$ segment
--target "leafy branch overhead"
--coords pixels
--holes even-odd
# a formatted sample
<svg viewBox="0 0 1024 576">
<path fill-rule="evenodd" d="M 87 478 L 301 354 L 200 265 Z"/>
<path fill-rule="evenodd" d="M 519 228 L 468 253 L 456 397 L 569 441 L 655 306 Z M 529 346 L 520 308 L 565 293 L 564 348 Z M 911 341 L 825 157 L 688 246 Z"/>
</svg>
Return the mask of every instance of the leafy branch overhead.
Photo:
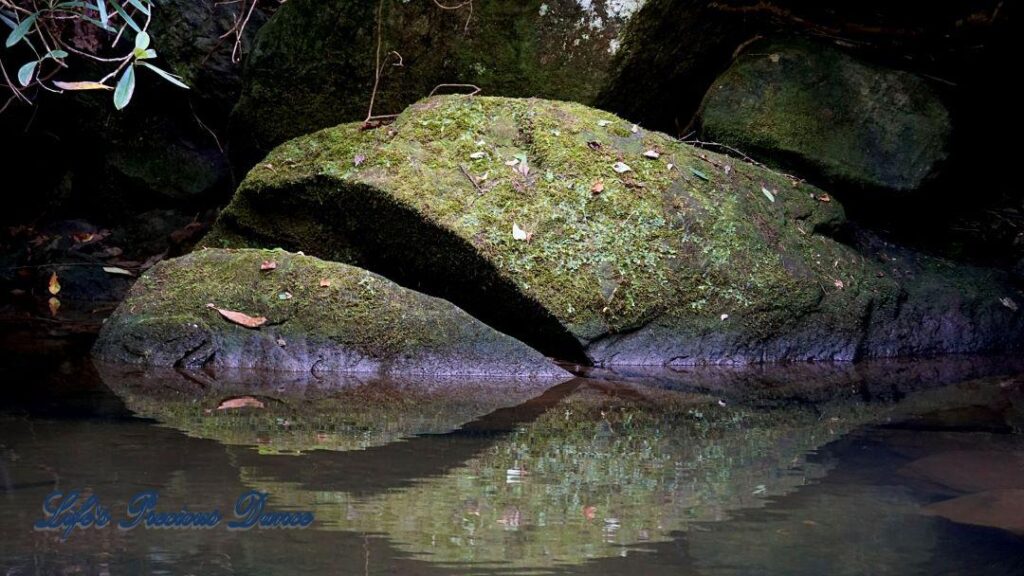
<svg viewBox="0 0 1024 576">
<path fill-rule="evenodd" d="M 3 82 L 11 94 L 0 108 L 1 112 L 15 100 L 31 104 L 33 95 L 42 90 L 53 92 L 89 90 L 112 90 L 114 106 L 120 111 L 130 102 L 135 90 L 137 68 L 146 68 L 179 88 L 189 88 L 180 77 L 151 63 L 157 56 L 148 29 L 156 6 L 152 0 L 93 0 L 89 1 L 21 0 L 0 0 L 0 20 L 9 30 L 5 38 L 0 67 Z M 94 61 L 108 70 L 100 79 L 73 79 L 71 60 Z M 9 73 L 7 63 L 21 61 L 13 78 Z"/>
</svg>

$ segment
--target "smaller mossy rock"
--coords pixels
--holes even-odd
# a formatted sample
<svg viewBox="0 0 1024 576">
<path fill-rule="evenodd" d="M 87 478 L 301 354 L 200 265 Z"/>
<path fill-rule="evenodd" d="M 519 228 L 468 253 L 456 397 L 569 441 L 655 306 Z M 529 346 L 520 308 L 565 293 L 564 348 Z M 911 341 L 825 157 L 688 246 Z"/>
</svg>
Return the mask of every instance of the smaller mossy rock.
<svg viewBox="0 0 1024 576">
<path fill-rule="evenodd" d="M 448 302 L 408 290 L 365 270 L 277 250 L 204 250 L 160 263 L 141 277 L 101 331 L 93 353 L 99 360 L 152 366 L 246 368 L 304 372 L 350 372 L 380 374 L 481 375 L 514 375 L 534 377 L 560 377 L 568 374 L 527 346 L 482 324 Z M 247 328 L 220 315 L 219 309 L 267 319 L 257 328 Z M 266 271 L 263 262 L 273 262 L 277 267 Z"/>
<path fill-rule="evenodd" d="M 834 360 L 1007 349 L 1022 344 L 1023 314 L 1000 303 L 1000 298 L 1022 299 L 1002 275 L 911 254 L 904 256 L 885 244 L 862 252 L 832 237 L 845 224 L 842 206 L 825 192 L 762 168 L 689 146 L 662 134 L 644 130 L 607 113 L 577 104 L 544 100 L 450 96 L 426 99 L 406 110 L 391 126 L 363 131 L 358 123 L 342 125 L 290 141 L 275 150 L 247 176 L 203 243 L 213 247 L 282 246 L 370 269 L 406 286 L 452 301 L 481 320 L 554 356 L 606 365 L 669 365 L 807 360 Z"/>
<path fill-rule="evenodd" d="M 702 138 L 736 147 L 779 164 L 793 166 L 830 183 L 857 188 L 903 192 L 914 191 L 936 174 L 946 157 L 951 127 L 948 110 L 926 81 L 910 73 L 877 67 L 856 60 L 830 45 L 800 40 L 776 40 L 753 43 L 709 89 L 699 113 Z"/>
</svg>

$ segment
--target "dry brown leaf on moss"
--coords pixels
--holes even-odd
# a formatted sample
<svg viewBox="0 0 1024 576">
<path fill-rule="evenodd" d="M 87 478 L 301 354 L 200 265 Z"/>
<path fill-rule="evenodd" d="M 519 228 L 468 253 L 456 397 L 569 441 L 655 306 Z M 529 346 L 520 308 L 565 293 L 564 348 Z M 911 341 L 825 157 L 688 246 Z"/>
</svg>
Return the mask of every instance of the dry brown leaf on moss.
<svg viewBox="0 0 1024 576">
<path fill-rule="evenodd" d="M 260 316 L 254 317 L 241 312 L 233 311 L 220 308 L 209 302 L 206 307 L 216 310 L 221 316 L 234 323 L 249 328 L 258 328 L 267 322 L 267 318 Z"/>
<path fill-rule="evenodd" d="M 268 271 L 276 269 L 277 265 L 276 261 L 266 260 L 261 263 L 260 268 L 261 271 Z"/>
<path fill-rule="evenodd" d="M 253 408 L 264 408 L 265 406 L 263 402 L 258 399 L 251 396 L 240 396 L 242 397 L 230 398 L 223 401 L 217 406 L 217 410 L 234 409 L 250 407 Z"/>
</svg>

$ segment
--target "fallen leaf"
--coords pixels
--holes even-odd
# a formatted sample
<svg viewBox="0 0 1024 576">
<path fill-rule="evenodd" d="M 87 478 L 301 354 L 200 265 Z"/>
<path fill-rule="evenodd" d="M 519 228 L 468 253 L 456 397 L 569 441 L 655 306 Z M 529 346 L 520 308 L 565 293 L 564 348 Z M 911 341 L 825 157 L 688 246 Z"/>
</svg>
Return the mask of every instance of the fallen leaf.
<svg viewBox="0 0 1024 576">
<path fill-rule="evenodd" d="M 530 170 L 529 166 L 526 162 L 522 162 L 514 168 L 517 172 L 523 176 L 528 176 Z"/>
<path fill-rule="evenodd" d="M 320 288 L 321 287 L 330 287 L 332 282 L 328 279 L 321 279 L 319 283 Z"/>
<path fill-rule="evenodd" d="M 103 270 L 108 273 L 117 275 L 134 276 L 132 272 L 123 268 L 110 266 L 106 266 L 108 267 L 103 267 Z"/>
<path fill-rule="evenodd" d="M 48 290 L 50 294 L 55 296 L 60 292 L 61 288 L 56 272 L 53 272 L 49 280 L 48 285 Z"/>
<path fill-rule="evenodd" d="M 486 144 L 485 140 L 482 139 L 475 142 L 475 145 L 479 147 L 485 146 Z"/>
<path fill-rule="evenodd" d="M 612 124 L 614 122 L 607 120 L 600 120 L 596 123 L 601 127 L 606 127 Z"/>
<path fill-rule="evenodd" d="M 1000 299 L 1000 303 L 1009 309 L 1015 312 L 1019 309 L 1018 305 L 1009 297 L 1004 297 Z"/>
<path fill-rule="evenodd" d="M 834 281 L 834 285 L 837 289 L 842 290 L 845 286 L 842 280 L 836 279 Z"/>
<path fill-rule="evenodd" d="M 277 344 L 282 347 L 286 347 L 287 343 L 283 338 L 279 337 L 278 337 L 276 341 Z"/>
<path fill-rule="evenodd" d="M 261 263 L 260 268 L 261 271 L 268 271 L 276 269 L 277 265 L 276 261 L 266 260 Z"/>
<path fill-rule="evenodd" d="M 591 189 L 591 193 L 596 196 L 603 192 L 605 186 L 603 180 L 598 180 L 593 183 Z"/>
<path fill-rule="evenodd" d="M 251 396 L 241 396 L 224 400 L 217 406 L 217 410 L 236 409 L 249 407 L 256 408 L 264 408 L 265 406 L 263 402 L 258 399 Z"/>
<path fill-rule="evenodd" d="M 727 320 L 729 318 L 729 314 L 724 313 L 720 315 L 720 320 L 723 321 Z"/>
<path fill-rule="evenodd" d="M 219 308 L 208 302 L 207 307 L 214 309 L 218 312 L 225 318 L 230 321 L 241 326 L 254 329 L 259 327 L 267 322 L 267 318 L 261 316 L 255 317 L 239 312 Z"/>
<path fill-rule="evenodd" d="M 366 161 L 366 156 L 362 154 L 358 154 L 354 156 L 353 162 L 354 166 L 359 166 Z"/>
<path fill-rule="evenodd" d="M 505 164 L 507 166 L 511 166 L 509 167 L 515 166 L 520 163 L 518 159 L 511 159 L 513 160 L 506 161 Z"/>
<path fill-rule="evenodd" d="M 281 300 L 288 300 L 292 299 L 293 295 L 289 292 L 288 291 L 284 291 L 278 294 L 278 299 Z"/>
<path fill-rule="evenodd" d="M 822 202 L 827 203 L 831 201 L 831 200 L 828 194 L 823 194 L 819 196 L 816 199 Z"/>
<path fill-rule="evenodd" d="M 769 201 L 773 203 L 775 202 L 775 197 L 772 191 L 763 186 L 762 186 L 761 190 L 762 192 Z"/>
<path fill-rule="evenodd" d="M 631 132 L 634 134 L 638 133 L 640 129 L 638 125 L 637 124 L 633 124 L 631 128 Z"/>
<path fill-rule="evenodd" d="M 58 299 L 54 297 L 50 297 L 48 301 L 49 310 L 52 316 L 57 316 L 61 303 Z"/>
<path fill-rule="evenodd" d="M 515 223 L 513 222 L 512 235 L 515 240 L 525 241 L 529 239 L 531 235 L 521 228 Z"/>
<path fill-rule="evenodd" d="M 710 180 L 709 176 L 703 172 L 695 168 L 690 167 L 690 170 L 693 175 L 703 180 L 708 181 Z"/>
<path fill-rule="evenodd" d="M 668 164 L 667 165 L 667 170 L 670 171 L 675 168 L 675 165 L 671 163 L 670 163 Z"/>
<path fill-rule="evenodd" d="M 660 153 L 655 150 L 651 149 L 651 150 L 644 151 L 643 156 L 650 159 L 657 159 L 660 157 Z"/>
<path fill-rule="evenodd" d="M 620 174 L 628 172 L 632 170 L 630 166 L 620 161 L 615 163 L 612 167 L 614 171 Z"/>
<path fill-rule="evenodd" d="M 475 160 L 483 159 L 486 155 L 486 153 L 482 151 L 477 151 L 479 152 L 470 153 L 469 158 Z"/>
</svg>

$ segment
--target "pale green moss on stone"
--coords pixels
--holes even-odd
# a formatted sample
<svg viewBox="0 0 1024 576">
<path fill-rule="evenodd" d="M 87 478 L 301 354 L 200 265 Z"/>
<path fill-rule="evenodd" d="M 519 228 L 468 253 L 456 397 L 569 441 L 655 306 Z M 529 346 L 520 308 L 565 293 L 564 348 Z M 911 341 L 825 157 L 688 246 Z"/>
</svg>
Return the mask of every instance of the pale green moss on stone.
<svg viewBox="0 0 1024 576">
<path fill-rule="evenodd" d="M 941 100 L 926 81 L 907 72 L 885 69 L 862 63 L 831 46 L 800 40 L 784 40 L 755 43 L 710 87 L 699 115 L 705 139 L 725 143 L 778 162 L 809 170 L 829 181 L 861 187 L 906 191 L 917 189 L 940 168 L 946 157 L 951 126 L 949 115 Z"/>
<path fill-rule="evenodd" d="M 505 375 L 562 375 L 566 374 L 527 346 L 486 326 L 449 303 L 401 287 L 373 273 L 353 267 L 277 250 L 213 250 L 202 251 L 158 264 L 138 281 L 125 301 L 105 324 L 94 352 L 100 359 L 158 366 L 262 368 L 297 371 Z M 214 307 L 267 319 L 257 330 L 241 326 L 223 317 Z M 276 263 L 273 270 L 260 270 L 264 261 Z"/>
<path fill-rule="evenodd" d="M 558 356 L 584 352 L 593 361 L 612 364 L 739 362 L 792 359 L 849 359 L 868 354 L 869 333 L 896 318 L 905 286 L 883 273 L 876 262 L 828 236 L 845 222 L 842 207 L 823 192 L 770 171 L 684 145 L 664 135 L 637 128 L 615 116 L 577 104 L 533 99 L 436 97 L 409 107 L 393 125 L 363 132 L 357 124 L 342 125 L 290 141 L 275 150 L 247 176 L 205 243 L 210 246 L 282 246 L 364 266 L 402 283 L 451 300 L 489 324 Z M 528 241 L 513 238 L 513 223 L 531 236 Z M 619 175 L 613 168 L 619 161 L 632 169 Z"/>
</svg>

